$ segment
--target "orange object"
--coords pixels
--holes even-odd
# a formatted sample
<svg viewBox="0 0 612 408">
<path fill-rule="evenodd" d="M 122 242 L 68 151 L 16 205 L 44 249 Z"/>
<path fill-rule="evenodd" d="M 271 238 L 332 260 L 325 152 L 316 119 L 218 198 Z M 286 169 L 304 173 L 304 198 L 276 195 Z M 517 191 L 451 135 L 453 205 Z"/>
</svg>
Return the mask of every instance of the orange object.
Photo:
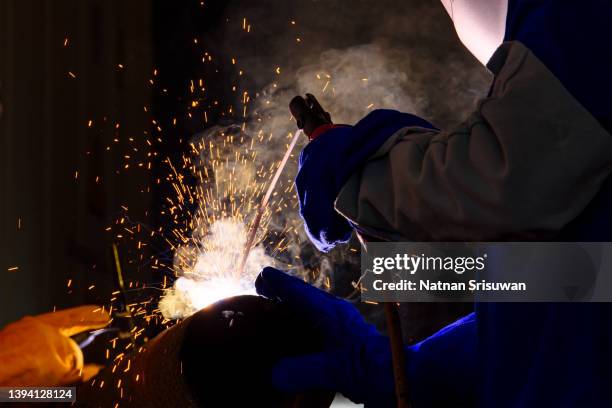
<svg viewBox="0 0 612 408">
<path fill-rule="evenodd" d="M 8 325 L 0 331 L 0 386 L 53 386 L 73 384 L 86 380 L 96 375 L 101 367 L 96 365 L 85 365 L 82 351 L 70 336 L 93 329 L 103 328 L 110 323 L 110 316 L 98 306 L 88 305 L 31 317 L 29 316 Z"/>
</svg>

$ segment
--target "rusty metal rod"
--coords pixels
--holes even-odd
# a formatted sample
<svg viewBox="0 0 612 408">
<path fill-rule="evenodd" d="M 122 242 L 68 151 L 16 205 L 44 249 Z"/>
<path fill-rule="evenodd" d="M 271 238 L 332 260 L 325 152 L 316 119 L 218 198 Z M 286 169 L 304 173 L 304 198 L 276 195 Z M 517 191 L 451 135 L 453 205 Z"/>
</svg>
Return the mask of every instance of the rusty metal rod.
<svg viewBox="0 0 612 408">
<path fill-rule="evenodd" d="M 406 358 L 403 340 L 401 324 L 399 313 L 396 303 L 385 302 L 383 307 L 385 312 L 389 337 L 391 343 L 392 361 L 395 383 L 395 387 L 397 403 L 397 408 L 410 408 L 409 397 L 409 384 L 406 375 Z"/>
<path fill-rule="evenodd" d="M 397 408 L 410 408 L 410 392 L 409 385 L 406 374 L 406 356 L 404 347 L 401 322 L 398 309 L 397 304 L 392 302 L 384 302 L 383 306 L 386 318 L 387 328 L 391 347 L 393 375 L 394 375 Z M 357 237 L 361 244 L 363 250 L 367 252 L 368 237 L 356 230 Z"/>
</svg>

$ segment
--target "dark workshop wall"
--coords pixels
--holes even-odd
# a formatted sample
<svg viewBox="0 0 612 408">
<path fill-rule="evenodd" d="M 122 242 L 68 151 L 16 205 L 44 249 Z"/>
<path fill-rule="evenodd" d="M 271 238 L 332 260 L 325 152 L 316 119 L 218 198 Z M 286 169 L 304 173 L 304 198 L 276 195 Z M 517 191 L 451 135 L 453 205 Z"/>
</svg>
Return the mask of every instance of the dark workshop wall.
<svg viewBox="0 0 612 408">
<path fill-rule="evenodd" d="M 150 205 L 148 195 L 141 192 L 149 183 L 148 172 L 135 172 L 128 178 L 122 177 L 123 153 L 131 148 L 127 137 L 141 138 L 149 123 L 143 109 L 151 100 L 149 87 L 142 85 L 152 72 L 151 41 L 151 5 L 147 0 L 2 0 L 0 6 L 0 326 L 25 314 L 40 313 L 56 306 L 61 307 L 104 299 L 113 284 L 107 248 L 112 238 L 104 234 L 104 228 L 115 219 L 117 210 L 123 203 L 131 203 L 130 213 L 144 214 Z M 72 279 L 71 288 L 67 288 L 68 279 Z M 117 64 L 123 64 L 125 69 L 117 69 Z M 111 151 L 104 150 L 111 144 Z"/>
</svg>

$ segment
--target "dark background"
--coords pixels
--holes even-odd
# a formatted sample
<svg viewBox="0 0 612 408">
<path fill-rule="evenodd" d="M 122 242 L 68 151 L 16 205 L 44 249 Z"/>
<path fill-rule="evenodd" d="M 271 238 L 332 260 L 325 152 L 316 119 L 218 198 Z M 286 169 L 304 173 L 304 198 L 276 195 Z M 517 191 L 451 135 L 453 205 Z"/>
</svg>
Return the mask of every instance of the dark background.
<svg viewBox="0 0 612 408">
<path fill-rule="evenodd" d="M 22 316 L 89 302 L 107 303 L 117 285 L 109 244 L 118 243 L 127 280 L 137 285 L 160 282 L 172 260 L 168 242 L 157 231 L 165 225 L 166 159 L 179 160 L 190 136 L 214 123 L 232 123 L 241 93 L 232 90 L 230 84 L 254 93 L 275 79 L 274 65 L 291 72 L 331 48 L 340 48 L 374 41 L 406 52 L 405 65 L 418 74 L 408 91 L 428 96 L 420 111 L 440 127 L 452 123 L 468 111 L 487 79 L 481 67 L 461 46 L 440 3 L 429 0 L 393 1 L 309 0 L 305 1 L 241 0 L 222 1 L 118 0 L 0 0 L 0 326 Z M 190 90 L 190 81 L 204 78 L 204 89 Z M 244 17 L 254 29 L 247 34 L 241 24 Z M 234 56 L 241 62 L 240 67 L 229 63 Z M 215 57 L 203 64 L 206 55 Z M 295 45 L 299 35 L 302 45 Z M 208 122 L 202 120 L 206 110 Z"/>
</svg>

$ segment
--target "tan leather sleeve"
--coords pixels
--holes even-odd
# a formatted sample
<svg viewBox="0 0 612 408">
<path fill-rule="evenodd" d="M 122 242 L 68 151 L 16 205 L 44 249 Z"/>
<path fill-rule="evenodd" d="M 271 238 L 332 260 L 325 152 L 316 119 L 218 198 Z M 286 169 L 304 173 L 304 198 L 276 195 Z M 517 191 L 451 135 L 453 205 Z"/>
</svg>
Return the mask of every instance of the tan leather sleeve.
<svg viewBox="0 0 612 408">
<path fill-rule="evenodd" d="M 420 128 L 405 128 L 394 134 L 344 186 L 336 201 L 336 209 L 366 233 L 382 238 L 394 240 L 489 240 L 542 238 L 557 232 L 580 213 L 594 196 L 612 169 L 612 137 L 568 92 L 550 71 L 521 43 L 513 42 L 502 45 L 496 52 L 488 66 L 495 75 L 491 96 L 481 101 L 472 115 L 453 130 L 437 132 Z"/>
</svg>

